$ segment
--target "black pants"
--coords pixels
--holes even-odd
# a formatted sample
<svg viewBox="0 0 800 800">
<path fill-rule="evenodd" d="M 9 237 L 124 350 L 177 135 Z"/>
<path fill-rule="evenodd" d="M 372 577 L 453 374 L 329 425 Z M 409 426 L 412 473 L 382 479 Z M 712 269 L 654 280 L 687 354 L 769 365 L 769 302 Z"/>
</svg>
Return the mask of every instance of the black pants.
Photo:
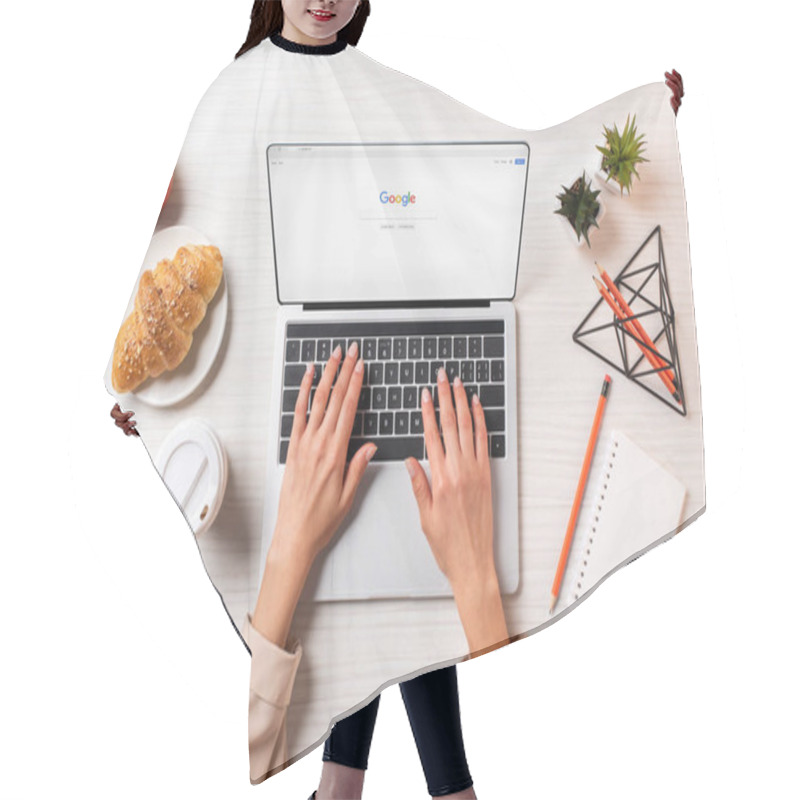
<svg viewBox="0 0 800 800">
<path fill-rule="evenodd" d="M 449 794 L 469 788 L 473 784 L 467 763 L 462 736 L 456 670 L 454 666 L 426 673 L 414 679 L 400 684 L 400 688 L 422 765 L 430 795 L 434 797 Z M 366 771 L 380 697 L 379 695 L 370 704 L 334 725 L 330 736 L 324 746 L 323 761 L 329 761 Z"/>
</svg>

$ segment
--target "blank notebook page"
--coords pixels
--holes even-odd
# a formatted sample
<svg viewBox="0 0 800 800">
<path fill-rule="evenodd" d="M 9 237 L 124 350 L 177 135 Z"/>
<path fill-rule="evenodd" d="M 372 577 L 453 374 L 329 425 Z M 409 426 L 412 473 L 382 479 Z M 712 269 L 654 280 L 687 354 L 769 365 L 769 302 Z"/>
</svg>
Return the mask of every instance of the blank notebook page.
<svg viewBox="0 0 800 800">
<path fill-rule="evenodd" d="M 603 469 L 594 500 L 580 524 L 580 531 L 572 557 L 575 561 L 572 590 L 568 598 L 569 603 L 587 592 L 613 570 L 632 560 L 658 541 L 676 532 L 680 522 L 686 491 L 683 485 L 624 434 L 614 430 L 605 458 L 598 463 Z"/>
</svg>

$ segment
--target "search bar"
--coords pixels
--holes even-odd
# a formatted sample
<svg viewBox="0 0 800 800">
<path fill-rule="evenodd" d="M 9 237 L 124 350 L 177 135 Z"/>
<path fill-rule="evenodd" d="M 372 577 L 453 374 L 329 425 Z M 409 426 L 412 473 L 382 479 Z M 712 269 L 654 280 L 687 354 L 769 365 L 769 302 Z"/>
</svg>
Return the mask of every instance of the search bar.
<svg viewBox="0 0 800 800">
<path fill-rule="evenodd" d="M 399 210 L 394 213 L 383 215 L 376 215 L 370 212 L 361 212 L 359 218 L 362 221 L 397 222 L 401 223 L 405 222 L 436 221 L 439 216 L 435 214 L 421 215 L 410 215 Z"/>
</svg>

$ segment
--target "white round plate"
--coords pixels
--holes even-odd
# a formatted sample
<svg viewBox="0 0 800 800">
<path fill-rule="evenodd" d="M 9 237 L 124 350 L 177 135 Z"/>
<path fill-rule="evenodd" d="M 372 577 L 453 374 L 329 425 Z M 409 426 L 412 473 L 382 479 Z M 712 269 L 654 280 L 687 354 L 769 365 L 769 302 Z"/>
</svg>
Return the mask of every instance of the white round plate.
<svg viewBox="0 0 800 800">
<path fill-rule="evenodd" d="M 164 372 L 156 378 L 149 378 L 134 392 L 122 395 L 115 393 L 121 400 L 131 395 L 153 407 L 166 407 L 176 404 L 190 396 L 199 386 L 211 368 L 221 345 L 226 327 L 228 300 L 224 271 L 221 283 L 207 310 L 206 316 L 194 332 L 190 350 L 182 362 L 173 370 Z M 204 234 L 186 226 L 174 226 L 157 232 L 152 238 L 136 283 L 137 289 L 140 276 L 145 270 L 154 268 L 159 261 L 165 258 L 172 259 L 180 247 L 188 244 L 205 245 L 212 244 Z M 134 310 L 135 291 L 125 313 L 124 319 Z M 106 384 L 110 389 L 112 364 L 110 360 L 106 376 Z"/>
</svg>

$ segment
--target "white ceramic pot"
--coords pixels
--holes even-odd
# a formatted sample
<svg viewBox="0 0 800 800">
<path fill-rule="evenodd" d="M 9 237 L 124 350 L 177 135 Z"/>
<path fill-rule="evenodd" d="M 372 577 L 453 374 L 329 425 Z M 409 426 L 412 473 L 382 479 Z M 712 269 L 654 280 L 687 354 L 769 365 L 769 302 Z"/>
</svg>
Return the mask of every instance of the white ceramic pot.
<svg viewBox="0 0 800 800">
<path fill-rule="evenodd" d="M 596 188 L 601 188 L 618 196 L 622 196 L 622 191 L 619 183 L 615 180 L 608 178 L 605 172 L 603 172 L 600 165 L 602 165 L 602 155 L 600 158 L 600 164 L 594 174 L 593 187 L 596 182 Z"/>
</svg>

